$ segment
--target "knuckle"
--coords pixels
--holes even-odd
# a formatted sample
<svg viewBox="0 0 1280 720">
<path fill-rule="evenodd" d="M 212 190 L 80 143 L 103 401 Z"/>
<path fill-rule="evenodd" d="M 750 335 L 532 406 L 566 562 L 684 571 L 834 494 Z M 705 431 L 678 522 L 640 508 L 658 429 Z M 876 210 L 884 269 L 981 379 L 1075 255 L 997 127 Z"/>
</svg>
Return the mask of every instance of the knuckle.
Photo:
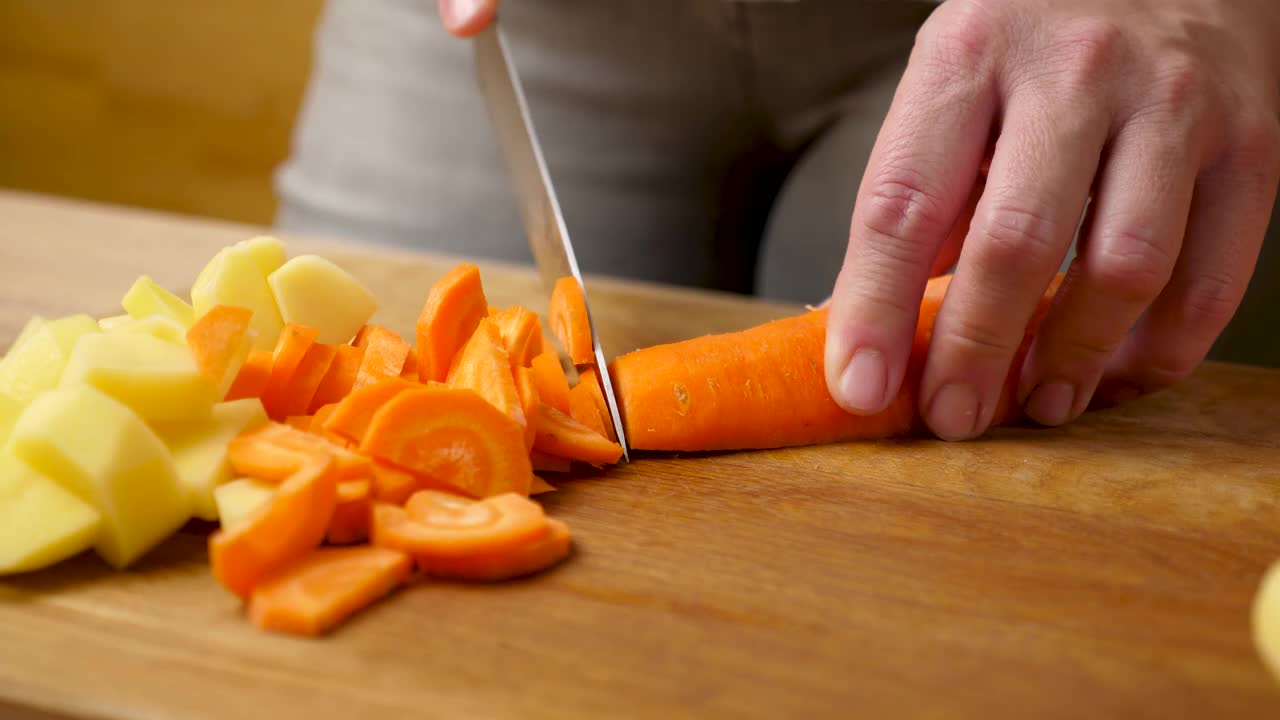
<svg viewBox="0 0 1280 720">
<path fill-rule="evenodd" d="M 1082 90 L 1093 91 L 1114 70 L 1125 42 L 1124 31 L 1114 22 L 1098 18 L 1090 18 L 1076 22 L 1062 31 L 1056 43 L 1055 51 L 1049 54 L 1059 65 L 1061 72 L 1065 73 L 1071 86 Z"/>
<path fill-rule="evenodd" d="M 1231 134 L 1228 151 L 1231 156 L 1262 170 L 1270 177 L 1280 173 L 1280 118 L 1266 113 L 1257 113 L 1239 117 Z"/>
<path fill-rule="evenodd" d="M 1237 278 L 1227 274 L 1213 273 L 1201 273 L 1187 285 L 1183 309 L 1189 324 L 1195 327 L 1207 327 L 1219 329 L 1225 326 L 1233 316 L 1244 293 L 1244 284 Z"/>
<path fill-rule="evenodd" d="M 1097 284 L 1103 291 L 1130 303 L 1148 303 L 1157 296 L 1167 283 L 1175 265 L 1176 257 L 1149 229 L 1131 228 L 1117 231 L 1114 235 L 1097 243 L 1097 256 L 1093 265 Z"/>
<path fill-rule="evenodd" d="M 951 75 L 956 72 L 971 73 L 977 68 L 984 66 L 991 52 L 992 45 L 996 42 L 999 27 L 976 3 L 957 3 L 956 7 L 944 16 L 936 14 L 922 26 L 917 35 L 917 45 L 928 65 Z"/>
<path fill-rule="evenodd" d="M 1025 267 L 1050 258 L 1055 253 L 1059 226 L 1046 212 L 1012 204 L 998 204 L 984 213 L 981 238 L 975 249 L 982 263 L 997 273 Z"/>
<path fill-rule="evenodd" d="M 862 223 L 865 228 L 886 240 L 883 245 L 906 263 L 921 261 L 926 245 L 920 239 L 941 233 L 946 225 L 940 201 L 919 173 L 900 166 L 890 166 L 870 183 L 863 202 Z"/>
<path fill-rule="evenodd" d="M 1162 114 L 1189 120 L 1197 120 L 1204 116 L 1208 106 L 1208 99 L 1213 86 L 1203 65 L 1191 58 L 1183 56 L 1168 60 L 1164 63 L 1147 90 L 1148 103 L 1153 110 Z"/>
<path fill-rule="evenodd" d="M 946 332 L 947 340 L 962 347 L 966 354 L 992 358 L 1004 357 L 1012 354 L 1016 348 L 1016 343 L 1021 340 L 1020 336 L 1012 341 L 995 325 L 968 316 L 956 320 L 953 327 Z"/>
</svg>

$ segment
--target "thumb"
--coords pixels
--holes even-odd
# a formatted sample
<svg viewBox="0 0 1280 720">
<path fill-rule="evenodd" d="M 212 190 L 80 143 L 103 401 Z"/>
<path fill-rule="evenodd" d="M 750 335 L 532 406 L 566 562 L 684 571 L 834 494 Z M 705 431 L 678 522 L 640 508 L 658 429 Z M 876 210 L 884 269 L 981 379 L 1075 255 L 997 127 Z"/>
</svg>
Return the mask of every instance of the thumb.
<svg viewBox="0 0 1280 720">
<path fill-rule="evenodd" d="M 493 20 L 497 11 L 498 0 L 438 0 L 439 13 L 443 25 L 448 32 L 459 37 L 468 37 L 485 29 Z"/>
</svg>

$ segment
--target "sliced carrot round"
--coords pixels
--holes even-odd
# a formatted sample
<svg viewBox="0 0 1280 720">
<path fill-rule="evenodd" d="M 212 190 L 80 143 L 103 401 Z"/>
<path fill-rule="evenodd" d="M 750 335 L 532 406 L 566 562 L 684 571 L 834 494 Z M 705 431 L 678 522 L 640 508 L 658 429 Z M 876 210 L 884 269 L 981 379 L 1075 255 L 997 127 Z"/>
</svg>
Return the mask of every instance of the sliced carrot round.
<svg viewBox="0 0 1280 720">
<path fill-rule="evenodd" d="M 508 493 L 477 501 L 428 490 L 415 493 L 404 509 L 381 505 L 375 514 L 374 542 L 419 556 L 458 557 L 485 552 L 498 553 L 525 542 L 545 532 L 546 516 L 538 503 L 516 493 Z"/>
<path fill-rule="evenodd" d="M 358 444 L 362 441 L 374 416 L 391 399 L 402 392 L 420 388 L 421 384 L 395 376 L 395 378 L 387 378 L 353 391 L 343 399 L 325 421 L 323 427 L 325 431 L 338 435 Z"/>
<path fill-rule="evenodd" d="M 587 365 L 595 362 L 589 318 L 582 288 L 573 277 L 566 276 L 558 279 L 553 289 L 549 304 L 548 323 L 552 332 L 561 343 L 572 362 L 576 365 Z"/>
<path fill-rule="evenodd" d="M 371 463 L 369 459 L 337 445 L 322 436 L 281 423 L 270 422 L 240 434 L 228 444 L 227 455 L 230 464 L 237 474 L 269 482 L 281 482 L 317 457 L 333 459 L 339 481 L 369 476 Z"/>
<path fill-rule="evenodd" d="M 547 518 L 544 531 L 536 537 L 502 552 L 486 552 L 460 557 L 448 557 L 421 555 L 416 557 L 418 568 L 425 575 L 447 579 L 481 582 L 495 582 L 532 574 L 547 569 L 567 557 L 571 548 L 571 533 L 569 527 L 561 521 L 553 518 Z"/>
<path fill-rule="evenodd" d="M 289 398 L 288 394 L 290 382 L 307 351 L 314 343 L 318 333 L 317 328 L 294 323 L 290 323 L 283 328 L 274 350 L 271 373 L 261 398 L 269 417 L 279 420 L 285 416 Z"/>
<path fill-rule="evenodd" d="M 530 367 L 532 378 L 541 400 L 565 414 L 571 413 L 570 400 L 570 388 L 566 374 L 559 357 L 551 348 L 546 348 L 543 352 L 533 359 Z"/>
<path fill-rule="evenodd" d="M 482 318 L 487 315 L 488 305 L 484 295 L 478 267 L 469 263 L 461 263 L 440 278 L 432 287 L 416 325 L 418 360 L 418 376 L 421 381 L 444 381 L 454 356 L 473 333 Z"/>
<path fill-rule="evenodd" d="M 544 403 L 539 406 L 536 418 L 536 433 L 534 449 L 561 458 L 594 464 L 615 464 L 622 455 L 622 446 L 610 440 L 552 407 Z"/>
</svg>

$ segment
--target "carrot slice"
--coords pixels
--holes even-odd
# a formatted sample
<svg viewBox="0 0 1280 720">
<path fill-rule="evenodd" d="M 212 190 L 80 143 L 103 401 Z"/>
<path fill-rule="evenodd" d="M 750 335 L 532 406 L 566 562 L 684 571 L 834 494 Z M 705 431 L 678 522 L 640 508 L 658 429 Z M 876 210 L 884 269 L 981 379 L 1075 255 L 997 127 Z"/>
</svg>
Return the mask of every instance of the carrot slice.
<svg viewBox="0 0 1280 720">
<path fill-rule="evenodd" d="M 534 476 L 530 494 L 531 496 L 556 491 L 556 488 L 544 479 L 535 474 Z"/>
<path fill-rule="evenodd" d="M 539 407 L 535 422 L 536 434 L 534 448 L 550 455 L 595 464 L 615 464 L 622 455 L 621 446 L 543 402 Z"/>
<path fill-rule="evenodd" d="M 469 263 L 462 263 L 451 270 L 433 285 L 417 322 L 418 376 L 421 381 L 445 381 L 454 356 L 474 332 L 477 326 L 487 313 L 488 304 L 485 298 L 478 267 Z"/>
<path fill-rule="evenodd" d="M 378 502 L 403 505 L 413 493 L 420 489 L 420 484 L 416 475 L 407 471 L 379 461 L 375 461 L 372 466 L 372 495 Z"/>
<path fill-rule="evenodd" d="M 271 374 L 261 399 L 268 416 L 275 420 L 283 419 L 288 402 L 289 383 L 307 351 L 316 340 L 318 329 L 290 322 L 282 331 L 274 351 Z"/>
<path fill-rule="evenodd" d="M 545 532 L 546 516 L 540 504 L 516 493 L 506 493 L 481 500 L 474 500 L 447 493 L 429 490 L 415 492 L 403 509 L 393 506 L 382 505 L 375 508 L 374 544 L 407 552 L 415 556 L 456 557 L 486 552 L 501 552 L 509 550 Z"/>
<path fill-rule="evenodd" d="M 315 342 L 308 348 L 289 381 L 283 412 L 287 415 L 302 415 L 307 413 L 313 402 L 316 392 L 331 366 L 337 354 L 336 346 Z"/>
<path fill-rule="evenodd" d="M 235 525 L 215 531 L 209 538 L 210 560 L 214 576 L 223 586 L 241 598 L 247 597 L 257 584 L 272 573 L 302 558 L 321 543 L 336 503 L 337 483 L 333 459 L 322 459 L 304 465 L 281 484 L 269 500 Z"/>
<path fill-rule="evenodd" d="M 532 369 L 525 367 L 516 367 L 515 372 L 515 383 L 521 406 L 522 415 L 524 419 L 526 450 L 531 450 L 535 437 L 535 431 L 533 419 L 536 413 L 540 398 L 534 379 Z"/>
<path fill-rule="evenodd" d="M 603 392 L 601 379 L 595 367 L 583 367 L 579 373 L 579 380 L 574 389 L 581 387 L 585 388 L 580 393 L 587 396 L 597 409 L 603 431 L 603 435 L 612 441 L 617 441 L 617 436 L 612 422 L 608 404 Z"/>
<path fill-rule="evenodd" d="M 523 428 L 527 425 L 520 398 L 512 372 L 507 352 L 501 344 L 500 335 L 496 325 L 489 319 L 484 319 L 478 326 L 476 331 L 458 355 L 448 377 L 448 386 L 472 390 L 509 417 Z"/>
<path fill-rule="evenodd" d="M 303 466 L 317 458 L 332 458 L 335 464 L 335 472 L 339 480 L 367 477 L 371 463 L 369 459 L 338 446 L 321 436 L 280 423 L 271 422 L 242 433 L 228 443 L 227 456 L 230 464 L 237 474 L 269 482 L 280 482 L 299 471 Z"/>
<path fill-rule="evenodd" d="M 186 335 L 186 341 L 200 371 L 217 385 L 224 395 L 238 375 L 239 369 L 250 351 L 248 334 L 253 311 L 247 308 L 222 305 L 216 305 L 192 324 Z"/>
<path fill-rule="evenodd" d="M 416 348 L 410 348 L 400 373 L 400 377 L 407 379 L 414 380 L 418 380 L 417 361 L 417 355 Z"/>
<path fill-rule="evenodd" d="M 285 418 L 284 423 L 299 430 L 309 432 L 314 420 L 313 416 L 299 415 L 292 415 Z"/>
<path fill-rule="evenodd" d="M 553 289 L 549 303 L 548 323 L 552 332 L 561 343 L 572 362 L 576 365 L 587 365 L 595 362 L 590 325 L 582 288 L 572 276 L 566 276 L 558 279 Z"/>
<path fill-rule="evenodd" d="M 542 353 L 542 329 L 537 315 L 526 307 L 513 305 L 493 315 L 492 318 L 500 331 L 504 345 L 508 352 L 513 367 L 527 367 L 536 356 Z"/>
<path fill-rule="evenodd" d="M 369 325 L 359 344 L 364 350 L 362 361 L 355 381 L 352 386 L 352 392 L 387 378 L 399 378 L 410 349 L 409 345 L 395 332 L 379 325 Z"/>
<path fill-rule="evenodd" d="M 605 428 L 605 420 L 590 393 L 589 386 L 580 383 L 572 388 L 570 394 L 570 417 L 574 420 L 607 439 L 607 432 Z"/>
<path fill-rule="evenodd" d="M 412 559 L 404 553 L 384 548 L 364 546 L 351 548 L 323 548 L 315 550 L 256 588 L 249 599 L 248 612 L 251 621 L 260 629 L 304 636 L 318 636 L 326 634 L 366 607 L 385 597 L 408 580 L 413 570 Z"/>
<path fill-rule="evenodd" d="M 317 434 L 323 434 L 324 430 L 323 425 L 337 408 L 337 403 L 333 403 L 317 407 L 312 414 L 312 419 L 311 426 L 307 429 L 311 432 Z"/>
<path fill-rule="evenodd" d="M 534 449 L 531 453 L 531 463 L 532 467 L 535 472 L 569 472 L 571 469 L 571 461 L 567 459 L 548 454 Z"/>
<path fill-rule="evenodd" d="M 566 374 L 559 357 L 551 348 L 547 348 L 531 361 L 531 369 L 534 382 L 541 400 L 546 403 L 566 414 L 571 413 L 570 400 L 570 388 Z"/>
<path fill-rule="evenodd" d="M 271 375 L 273 355 L 271 351 L 265 350 L 252 350 L 240 368 L 234 381 L 224 397 L 224 401 L 230 401 L 251 398 L 259 398 L 263 393 Z"/>
<path fill-rule="evenodd" d="M 329 524 L 325 540 L 332 545 L 345 545 L 363 542 L 368 539 L 371 522 L 372 505 L 371 480 L 363 479 L 338 483 L 337 503 Z"/>
<path fill-rule="evenodd" d="M 387 378 L 352 392 L 338 404 L 337 408 L 325 422 L 324 429 L 357 444 L 362 441 L 373 418 L 392 398 L 405 391 L 420 389 L 422 385 L 416 382 L 397 377 Z"/>
<path fill-rule="evenodd" d="M 360 452 L 396 466 L 473 497 L 485 497 L 511 491 L 527 496 L 532 478 L 532 469 L 524 444 L 522 427 L 471 390 L 436 386 L 400 393 L 375 415 L 360 445 Z"/>
<path fill-rule="evenodd" d="M 566 523 L 553 518 L 547 518 L 544 533 L 507 551 L 495 553 L 486 552 L 464 557 L 444 557 L 421 555 L 416 558 L 419 569 L 423 574 L 438 578 L 478 582 L 495 582 L 533 574 L 549 568 L 567 557 L 571 549 L 571 533 Z"/>
<path fill-rule="evenodd" d="M 339 345 L 327 372 L 317 388 L 312 401 L 312 412 L 317 407 L 339 402 L 349 394 L 356 380 L 366 348 L 349 345 Z"/>
</svg>

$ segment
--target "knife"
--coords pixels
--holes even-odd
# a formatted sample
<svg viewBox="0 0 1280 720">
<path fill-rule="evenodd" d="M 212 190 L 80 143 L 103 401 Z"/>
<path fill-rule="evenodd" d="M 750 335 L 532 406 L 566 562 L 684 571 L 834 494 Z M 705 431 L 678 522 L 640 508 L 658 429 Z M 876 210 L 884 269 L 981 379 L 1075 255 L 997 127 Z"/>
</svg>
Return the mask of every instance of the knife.
<svg viewBox="0 0 1280 720">
<path fill-rule="evenodd" d="M 548 292 L 561 277 L 570 276 L 574 278 L 586 304 L 585 286 L 536 133 L 523 90 L 498 23 L 496 19 L 473 39 L 473 55 L 479 85 L 502 153 L 506 162 L 519 207 L 519 214 L 539 272 Z M 612 423 L 625 458 L 629 463 L 629 450 L 609 373 L 590 307 L 586 305 L 594 356 Z"/>
</svg>

